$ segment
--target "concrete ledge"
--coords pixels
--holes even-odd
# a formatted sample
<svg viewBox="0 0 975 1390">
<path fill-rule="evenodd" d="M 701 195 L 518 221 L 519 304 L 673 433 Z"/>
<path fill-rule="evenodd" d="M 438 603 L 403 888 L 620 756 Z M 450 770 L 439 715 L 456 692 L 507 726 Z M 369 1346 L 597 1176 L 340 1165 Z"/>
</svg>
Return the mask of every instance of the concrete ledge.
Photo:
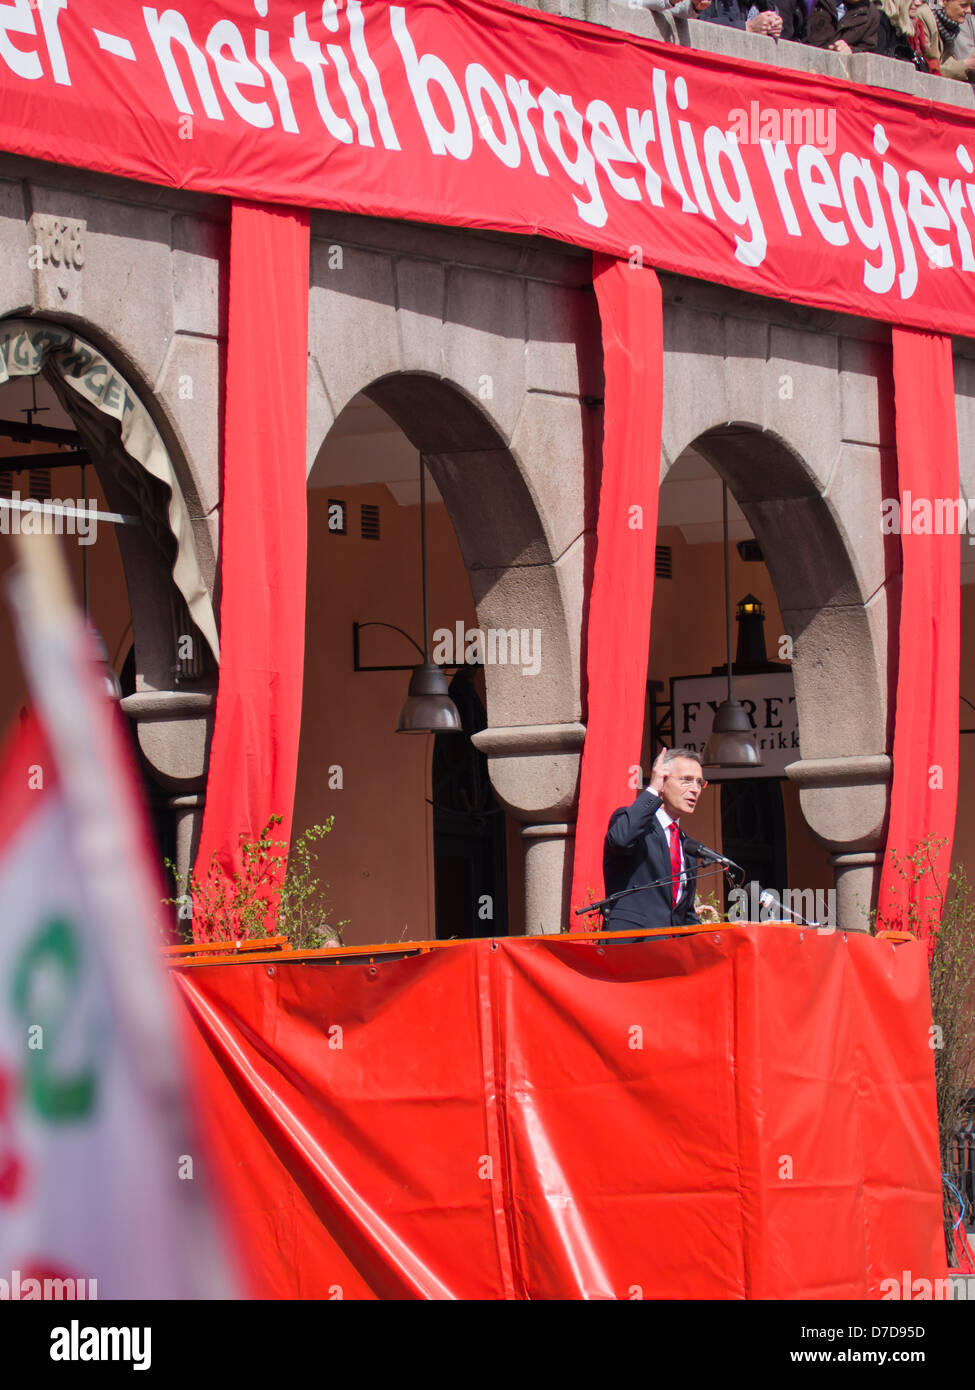
<svg viewBox="0 0 975 1390">
<path fill-rule="evenodd" d="M 839 55 L 803 44 L 780 40 L 690 18 L 674 19 L 666 13 L 651 11 L 616 0 L 512 0 L 523 7 L 644 37 L 741 59 L 826 75 L 868 86 L 903 92 L 924 100 L 970 108 L 975 107 L 975 93 L 968 83 L 918 72 L 905 62 L 872 54 Z"/>
<path fill-rule="evenodd" d="M 435 224 L 387 219 L 323 210 L 311 210 L 311 240 L 370 250 L 387 250 L 392 254 L 435 263 L 452 262 L 548 283 L 555 283 L 591 291 L 592 279 L 591 252 L 587 249 L 538 237 L 470 229 L 457 229 Z"/>
</svg>

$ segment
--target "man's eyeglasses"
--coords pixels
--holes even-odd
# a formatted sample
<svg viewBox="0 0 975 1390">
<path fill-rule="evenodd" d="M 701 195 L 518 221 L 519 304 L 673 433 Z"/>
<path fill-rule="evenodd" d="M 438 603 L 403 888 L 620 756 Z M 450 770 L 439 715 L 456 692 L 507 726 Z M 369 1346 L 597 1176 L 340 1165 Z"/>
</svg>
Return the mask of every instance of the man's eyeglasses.
<svg viewBox="0 0 975 1390">
<path fill-rule="evenodd" d="M 707 788 L 708 783 L 705 779 L 686 776 L 688 777 L 679 777 L 675 779 L 680 786 L 685 787 L 696 786 L 702 791 Z"/>
</svg>

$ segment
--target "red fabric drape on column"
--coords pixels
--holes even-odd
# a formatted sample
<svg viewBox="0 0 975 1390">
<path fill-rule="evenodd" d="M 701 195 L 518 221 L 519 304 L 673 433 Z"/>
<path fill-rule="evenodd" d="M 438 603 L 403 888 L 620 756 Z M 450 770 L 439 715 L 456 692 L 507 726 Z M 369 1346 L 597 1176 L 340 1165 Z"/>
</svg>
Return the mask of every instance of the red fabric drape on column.
<svg viewBox="0 0 975 1390">
<path fill-rule="evenodd" d="M 309 213 L 303 211 L 235 202 L 232 207 L 221 542 L 221 661 L 202 835 L 196 870 L 205 879 L 213 852 L 228 875 L 239 860 L 239 836 L 256 837 L 273 813 L 284 817 L 275 838 L 290 840 L 301 718 L 306 593 L 306 423 L 308 324 Z"/>
<path fill-rule="evenodd" d="M 618 806 L 632 800 L 637 788 L 630 780 L 632 768 L 640 764 L 644 718 L 657 525 L 663 396 L 662 300 L 659 282 L 654 271 L 595 255 L 594 284 L 601 318 L 605 377 L 605 419 L 595 566 L 589 607 L 587 670 L 588 696 L 587 733 L 582 757 L 572 892 L 572 909 L 602 896 L 602 846 L 610 814 Z M 572 914 L 572 930 L 592 930 L 592 921 Z"/>
<path fill-rule="evenodd" d="M 919 524 L 929 531 L 916 501 L 931 508 L 936 499 L 953 501 L 959 497 L 959 473 L 951 338 L 896 326 L 892 331 L 898 485 L 901 510 L 902 584 L 893 751 L 893 772 L 887 845 L 902 861 L 929 834 L 948 843 L 933 859 L 937 883 L 944 889 L 949 868 L 958 793 L 960 644 L 960 536 L 953 520 L 953 534 L 916 534 Z M 908 928 L 913 906 L 920 935 L 927 937 L 936 925 L 935 904 L 925 901 L 934 889 L 929 880 L 912 893 L 891 865 L 888 853 L 883 866 L 878 905 L 879 916 L 890 929 Z"/>
</svg>

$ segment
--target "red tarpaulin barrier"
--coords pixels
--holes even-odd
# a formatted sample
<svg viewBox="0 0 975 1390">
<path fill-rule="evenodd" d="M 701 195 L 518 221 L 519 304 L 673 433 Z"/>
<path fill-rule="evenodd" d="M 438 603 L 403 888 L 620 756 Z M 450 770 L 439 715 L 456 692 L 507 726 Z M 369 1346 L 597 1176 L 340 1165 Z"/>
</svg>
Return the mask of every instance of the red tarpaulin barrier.
<svg viewBox="0 0 975 1390">
<path fill-rule="evenodd" d="M 180 967 L 174 974 L 197 1028 L 198 1071 L 212 1125 L 215 1167 L 234 1213 L 257 1296 L 281 1298 L 878 1298 L 911 1279 L 945 1278 L 945 1263 L 926 963 L 923 944 L 751 924 L 630 946 L 607 942 L 515 938 L 466 942 L 403 959 L 280 960 Z"/>
<path fill-rule="evenodd" d="M 221 529 L 221 665 L 197 873 L 205 880 L 213 852 L 226 873 L 239 866 L 239 836 L 257 837 L 273 813 L 284 818 L 273 834 L 287 844 L 290 838 L 300 732 L 305 626 L 306 547 L 306 434 L 309 220 L 307 212 L 235 204 L 232 210 L 226 403 Z"/>
<path fill-rule="evenodd" d="M 661 288 L 655 272 L 596 256 L 594 282 L 601 322 L 605 379 L 605 416 L 595 564 L 586 628 L 587 735 L 582 756 L 571 904 L 573 909 L 603 896 L 602 847 L 610 815 L 617 806 L 632 801 L 640 766 L 655 566 L 663 401 L 663 337 Z M 601 924 L 573 914 L 568 925 L 574 930 L 596 930 Z"/>
<path fill-rule="evenodd" d="M 960 489 L 951 338 L 894 327 L 892 335 L 898 490 L 897 530 L 901 537 L 902 573 L 891 792 L 887 845 L 903 861 L 928 835 L 947 844 L 931 856 L 935 882 L 929 876 L 912 890 L 887 856 L 883 865 L 878 903 L 879 919 L 891 929 L 913 929 L 928 938 L 938 922 L 937 889 L 945 891 L 955 826 L 959 770 L 960 619 L 960 535 L 955 508 Z M 938 524 L 933 507 L 950 507 L 950 525 Z"/>
<path fill-rule="evenodd" d="M 251 0 L 195 0 L 162 8 L 98 0 L 72 0 L 69 7 L 20 0 L 16 17 L 5 4 L 0 29 L 0 146 L 14 153 L 148 181 L 239 198 L 545 236 L 765 295 L 945 332 L 975 334 L 974 113 L 885 90 L 658 42 L 490 0 L 354 0 L 309 8 L 274 4 L 265 18 Z"/>
</svg>

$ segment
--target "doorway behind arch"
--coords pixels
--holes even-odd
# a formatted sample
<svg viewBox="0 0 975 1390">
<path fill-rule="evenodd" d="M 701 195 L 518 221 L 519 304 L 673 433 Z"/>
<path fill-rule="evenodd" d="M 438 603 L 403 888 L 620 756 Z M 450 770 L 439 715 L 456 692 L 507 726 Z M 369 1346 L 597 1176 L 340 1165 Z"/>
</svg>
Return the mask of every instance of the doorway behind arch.
<svg viewBox="0 0 975 1390">
<path fill-rule="evenodd" d="M 71 532 L 68 518 L 61 518 L 62 547 L 78 602 L 82 604 L 86 587 L 90 620 L 102 640 L 108 664 L 119 676 L 132 639 L 132 619 L 125 574 L 114 524 L 97 522 L 88 536 L 78 534 L 77 518 Z M 94 466 L 87 465 L 83 471 L 73 460 L 81 446 L 54 441 L 30 442 L 16 441 L 0 432 L 0 497 L 78 503 L 87 498 L 101 514 L 110 512 Z M 30 419 L 42 429 L 74 434 L 76 426 L 44 376 L 14 378 L 0 386 L 0 421 L 24 424 Z M 0 736 L 26 708 L 30 701 L 18 660 L 9 604 L 0 601 Z M 15 562 L 14 545 L 9 533 L 0 535 L 0 581 Z M 13 512 L 7 512 L 7 529 L 11 528 Z M 58 520 L 52 516 L 49 526 L 56 527 Z"/>
<path fill-rule="evenodd" d="M 482 670 L 461 679 L 458 704 L 469 728 L 436 753 L 434 736 L 396 734 L 396 722 L 409 685 L 409 670 L 354 671 L 352 623 L 391 623 L 422 645 L 418 452 L 391 417 L 363 394 L 343 409 L 322 445 L 308 479 L 308 580 L 302 725 L 293 835 L 334 815 L 334 826 L 320 850 L 319 873 L 329 887 L 330 922 L 348 919 L 343 941 L 351 945 L 522 932 L 524 919 L 523 856 L 518 824 L 493 800 L 484 760 L 468 740 L 484 717 L 485 693 Z M 426 475 L 430 630 L 474 629 L 477 618 L 469 581 L 452 522 L 431 475 Z M 411 666 L 421 657 L 402 634 L 377 625 L 360 634 L 360 661 L 365 666 Z"/>
<path fill-rule="evenodd" d="M 652 612 L 647 704 L 642 757 L 645 770 L 652 761 L 654 707 L 670 701 L 671 681 L 676 677 L 711 675 L 726 662 L 721 479 L 708 461 L 691 446 L 675 461 L 661 487 L 657 539 L 657 571 Z M 824 891 L 834 887 L 828 852 L 816 841 L 802 814 L 797 786 L 784 776 L 750 778 L 706 768 L 709 786 L 687 830 L 693 837 L 731 857 L 746 870 L 746 886 L 753 881 L 780 894 L 786 889 Z M 733 618 L 732 656 L 737 668 L 739 625 L 734 617 L 737 604 L 748 594 L 757 598 L 765 611 L 764 640 L 768 667 L 788 671 L 790 650 L 772 578 L 752 529 L 729 488 L 730 589 Z M 658 734 L 675 747 L 690 740 L 688 725 L 678 708 L 669 721 L 666 710 L 657 709 Z M 726 905 L 726 881 L 718 871 L 701 879 L 701 896 Z M 724 687 L 719 678 L 717 699 L 724 699 Z"/>
</svg>

